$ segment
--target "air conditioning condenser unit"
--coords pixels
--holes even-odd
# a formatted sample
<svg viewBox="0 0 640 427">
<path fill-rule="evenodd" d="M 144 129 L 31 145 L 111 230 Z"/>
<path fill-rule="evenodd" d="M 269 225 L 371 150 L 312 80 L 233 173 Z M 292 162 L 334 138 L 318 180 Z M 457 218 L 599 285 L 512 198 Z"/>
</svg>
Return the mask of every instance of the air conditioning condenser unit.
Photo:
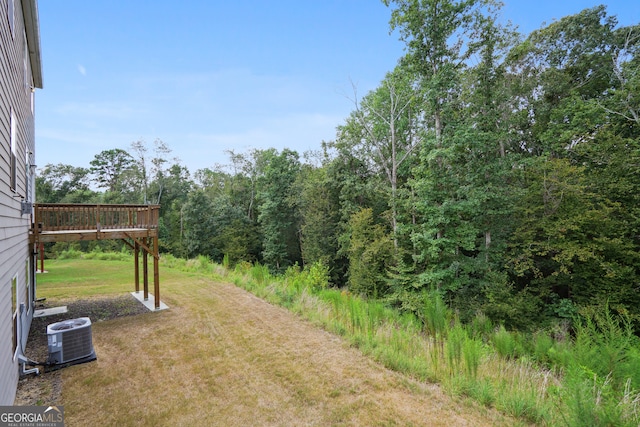
<svg viewBox="0 0 640 427">
<path fill-rule="evenodd" d="M 52 366 L 58 366 L 62 365 L 67 366 L 91 361 L 96 359 L 96 355 L 93 346 L 92 341 L 91 320 L 87 316 L 75 319 L 67 320 L 51 324 L 47 326 L 48 347 L 49 356 L 48 354 L 47 365 Z"/>
</svg>

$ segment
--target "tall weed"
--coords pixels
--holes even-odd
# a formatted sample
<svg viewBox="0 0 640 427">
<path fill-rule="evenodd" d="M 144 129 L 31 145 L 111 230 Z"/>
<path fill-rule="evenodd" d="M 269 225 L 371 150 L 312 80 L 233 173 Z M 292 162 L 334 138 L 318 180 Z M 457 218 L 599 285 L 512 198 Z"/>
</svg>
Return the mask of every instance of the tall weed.
<svg viewBox="0 0 640 427">
<path fill-rule="evenodd" d="M 261 265 L 257 264 L 250 267 L 249 274 L 252 280 L 257 284 L 263 285 L 272 278 L 268 267 Z"/>
<path fill-rule="evenodd" d="M 602 378 L 585 367 L 573 366 L 568 370 L 561 393 L 561 397 L 567 412 L 562 414 L 567 425 L 574 426 L 596 427 L 601 426 L 638 426 L 637 414 L 625 414 L 624 407 L 620 405 L 618 400 L 612 397 L 615 393 L 609 376 Z"/>
<path fill-rule="evenodd" d="M 459 375 L 460 367 L 462 360 L 463 350 L 465 342 L 468 340 L 467 332 L 457 320 L 452 328 L 448 333 L 448 338 L 446 342 L 446 351 L 451 375 Z"/>
<path fill-rule="evenodd" d="M 567 368 L 560 394 L 564 404 L 563 417 L 569 425 L 580 426 L 640 426 L 640 355 L 638 338 L 633 334 L 631 323 L 625 315 L 614 315 L 607 305 L 599 308 L 590 308 L 582 312 L 583 316 L 576 324 L 576 335 L 570 358 L 567 362 Z"/>
<path fill-rule="evenodd" d="M 500 325 L 498 329 L 494 333 L 492 337 L 492 341 L 497 352 L 501 356 L 508 359 L 516 357 L 517 342 L 513 334 L 505 329 L 503 325 Z"/>
<path fill-rule="evenodd" d="M 445 336 L 449 314 L 448 309 L 442 298 L 441 294 L 436 290 L 432 290 L 424 293 L 424 297 L 423 320 L 425 329 L 428 334 L 432 336 L 434 340 Z"/>
<path fill-rule="evenodd" d="M 640 388 L 640 355 L 638 348 L 640 341 L 634 334 L 631 322 L 626 315 L 614 315 L 606 304 L 603 308 L 592 308 L 583 311 L 583 316 L 576 326 L 576 335 L 574 349 L 574 356 L 577 364 L 586 367 L 600 377 L 610 377 L 612 387 L 617 390 L 622 390 L 628 379 L 632 381 L 631 385 L 635 388 Z"/>
<path fill-rule="evenodd" d="M 224 254 L 222 261 L 222 265 L 225 269 L 229 269 L 231 264 L 230 262 L 230 258 L 228 254 Z"/>
<path fill-rule="evenodd" d="M 533 355 L 537 361 L 543 364 L 548 365 L 551 361 L 550 356 L 550 352 L 554 345 L 554 342 L 550 335 L 543 331 L 539 331 L 533 335 Z"/>
<path fill-rule="evenodd" d="M 68 249 L 61 252 L 57 255 L 57 258 L 61 260 L 74 259 L 78 259 L 82 258 L 83 253 L 81 251 L 71 248 Z"/>
<path fill-rule="evenodd" d="M 470 332 L 472 337 L 486 341 L 490 339 L 493 329 L 493 325 L 490 319 L 483 313 L 478 311 L 472 320 L 469 326 Z"/>
<path fill-rule="evenodd" d="M 309 267 L 305 267 L 305 271 L 307 272 L 306 279 L 308 283 L 312 288 L 314 290 L 318 290 L 327 289 L 329 285 L 330 277 L 330 271 L 328 266 L 322 261 L 317 261 Z"/>
<path fill-rule="evenodd" d="M 474 338 L 469 338 L 467 337 L 464 342 L 462 350 L 465 367 L 466 372 L 469 377 L 474 379 L 477 378 L 483 349 L 482 348 L 482 342 Z"/>
</svg>

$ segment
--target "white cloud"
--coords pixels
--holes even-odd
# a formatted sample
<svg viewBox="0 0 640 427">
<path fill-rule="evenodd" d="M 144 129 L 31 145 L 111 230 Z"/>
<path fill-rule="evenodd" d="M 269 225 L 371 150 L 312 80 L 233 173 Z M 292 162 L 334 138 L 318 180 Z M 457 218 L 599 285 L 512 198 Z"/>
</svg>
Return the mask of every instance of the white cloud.
<svg viewBox="0 0 640 427">
<path fill-rule="evenodd" d="M 86 69 L 83 65 L 79 64 L 77 68 L 81 75 L 86 76 Z"/>
</svg>

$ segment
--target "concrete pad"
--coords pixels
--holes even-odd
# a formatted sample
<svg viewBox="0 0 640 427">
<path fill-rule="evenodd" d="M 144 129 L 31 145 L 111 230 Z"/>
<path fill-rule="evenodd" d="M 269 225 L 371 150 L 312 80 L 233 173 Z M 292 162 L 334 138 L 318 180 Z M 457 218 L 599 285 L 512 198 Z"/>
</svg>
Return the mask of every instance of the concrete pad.
<svg viewBox="0 0 640 427">
<path fill-rule="evenodd" d="M 136 291 L 130 293 L 146 307 L 151 311 L 159 311 L 164 310 L 170 308 L 160 300 L 160 307 L 156 310 L 154 303 L 154 295 L 148 292 L 148 300 L 144 300 L 144 291 L 134 292 Z"/>
<path fill-rule="evenodd" d="M 34 317 L 43 317 L 52 315 L 61 314 L 67 313 L 67 306 L 62 306 L 58 307 L 54 307 L 45 309 L 40 309 L 35 311 L 34 313 Z"/>
</svg>

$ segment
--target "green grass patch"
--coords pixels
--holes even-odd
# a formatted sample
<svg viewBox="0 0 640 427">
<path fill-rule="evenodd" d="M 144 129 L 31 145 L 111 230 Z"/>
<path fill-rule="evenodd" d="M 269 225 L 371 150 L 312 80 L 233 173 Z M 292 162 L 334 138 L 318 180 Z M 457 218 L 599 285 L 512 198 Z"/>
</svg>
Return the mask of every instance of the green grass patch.
<svg viewBox="0 0 640 427">
<path fill-rule="evenodd" d="M 55 265 L 55 268 L 50 268 L 48 272 L 37 276 L 38 292 L 38 297 L 69 298 L 84 298 L 93 296 L 129 292 L 134 291 L 134 266 L 133 257 L 128 261 L 107 261 L 91 259 L 60 259 L 53 261 L 46 261 L 45 266 L 45 271 L 48 264 Z"/>
</svg>

